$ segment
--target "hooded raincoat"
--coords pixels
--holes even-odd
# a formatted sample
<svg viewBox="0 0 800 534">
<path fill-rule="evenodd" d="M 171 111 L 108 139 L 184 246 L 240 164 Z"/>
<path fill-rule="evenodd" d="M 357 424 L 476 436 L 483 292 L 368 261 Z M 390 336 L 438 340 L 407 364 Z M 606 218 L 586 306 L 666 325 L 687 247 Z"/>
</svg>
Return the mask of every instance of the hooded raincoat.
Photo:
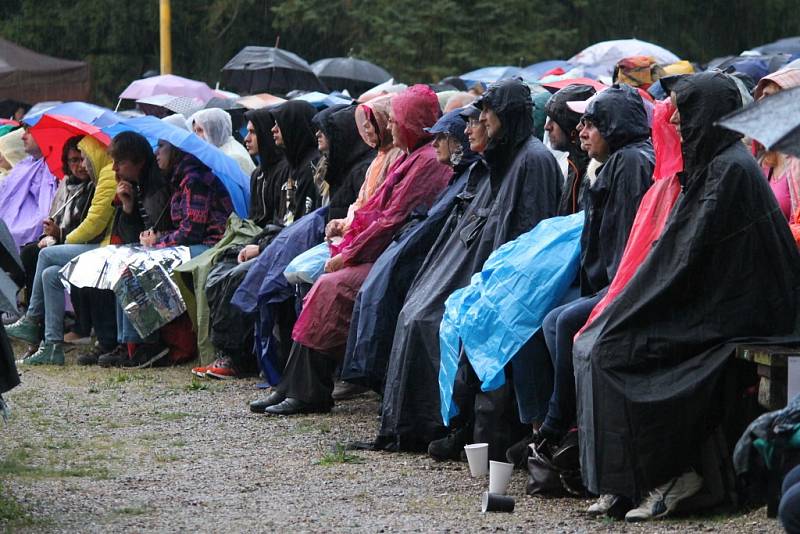
<svg viewBox="0 0 800 534">
<path fill-rule="evenodd" d="M 110 241 L 114 210 L 112 203 L 116 190 L 116 175 L 112 168 L 113 161 L 107 153 L 105 146 L 90 136 L 85 136 L 77 146 L 88 158 L 93 168 L 90 173 L 93 191 L 88 207 L 82 220 L 78 226 L 66 235 L 65 240 L 66 244 L 88 243 L 101 241 L 101 244 L 106 245 Z"/>
<path fill-rule="evenodd" d="M 732 338 L 750 336 L 778 336 L 792 333 L 796 324 L 800 283 L 800 257 L 771 190 L 737 134 L 714 126 L 715 121 L 742 106 L 736 83 L 723 73 L 703 73 L 687 77 L 669 86 L 677 95 L 677 106 L 680 113 L 684 170 L 679 176 L 682 189 L 657 241 L 623 289 L 576 339 L 574 349 L 582 478 L 588 489 L 597 494 L 611 493 L 636 498 L 683 472 L 707 436 L 718 425 L 726 403 L 722 396 L 721 380 L 733 349 Z"/>
<path fill-rule="evenodd" d="M 246 175 L 251 175 L 256 167 L 246 149 L 232 137 L 232 124 L 230 115 L 224 110 L 217 108 L 211 108 L 198 111 L 191 116 L 189 120 L 190 124 L 198 124 L 202 127 L 206 141 L 219 148 L 226 155 L 235 161 Z"/>
<path fill-rule="evenodd" d="M 356 212 L 352 223 L 339 245 L 331 245 L 331 253 L 340 255 L 344 263 L 344 269 L 323 275 L 314 286 L 304 301 L 304 307 L 293 330 L 293 339 L 302 345 L 322 353 L 333 353 L 341 357 L 345 349 L 354 300 L 373 263 L 386 248 L 414 210 L 427 211 L 451 178 L 453 169 L 438 162 L 428 134 L 423 130 L 435 123 L 440 113 L 435 93 L 425 86 L 417 84 L 392 99 L 392 110 L 404 146 L 408 147 L 409 153 L 395 162 L 384 182 L 371 199 Z"/>
<path fill-rule="evenodd" d="M 12 169 L 19 162 L 26 157 L 22 140 L 24 132 L 24 128 L 22 128 L 9 132 L 4 135 L 0 136 L 0 154 L 10 165 Z M 0 169 L 0 187 L 11 169 Z"/>
<path fill-rule="evenodd" d="M 485 154 L 490 172 L 477 182 L 474 191 L 465 192 L 452 210 L 442 230 L 410 288 L 404 305 L 399 315 L 388 365 L 378 446 L 387 449 L 424 450 L 430 441 L 441 436 L 445 431 L 439 412 L 439 329 L 445 301 L 451 292 L 468 284 L 472 275 L 479 270 L 493 250 L 534 227 L 540 220 L 556 215 L 563 177 L 553 156 L 533 134 L 532 104 L 529 89 L 518 80 L 505 80 L 488 89 L 481 104 L 487 104 L 496 112 L 502 123 L 502 136 L 491 140 Z"/>
<path fill-rule="evenodd" d="M 584 117 L 594 122 L 609 147 L 610 155 L 598 172 L 597 178 L 586 191 L 584 228 L 581 239 L 581 264 L 580 279 L 582 296 L 593 295 L 607 287 L 614 276 L 626 244 L 632 223 L 642 197 L 651 184 L 655 158 L 652 146 L 646 112 L 641 98 L 636 91 L 627 85 L 613 87 L 605 91 L 589 104 Z"/>
<path fill-rule="evenodd" d="M 32 156 L 27 156 L 14 166 L 0 186 L 0 198 L 4 199 L 0 205 L 0 217 L 5 223 L 14 239 L 15 243 L 20 247 L 37 239 L 42 233 L 42 222 L 48 215 L 57 187 L 57 179 L 50 171 L 43 156 L 37 159 Z"/>
<path fill-rule="evenodd" d="M 465 135 L 465 122 L 458 109 L 445 115 L 436 124 L 436 129 L 443 129 L 451 136 L 461 141 L 462 154 L 459 160 L 453 167 L 453 178 L 427 214 L 415 213 L 412 222 L 397 237 L 375 263 L 356 297 L 347 344 L 346 354 L 341 374 L 342 379 L 367 386 L 380 394 L 383 389 L 392 339 L 386 332 L 394 332 L 398 316 L 409 288 L 425 258 L 440 232 L 458 197 L 468 188 L 467 195 L 471 194 L 476 182 L 486 175 L 487 169 L 479 155 L 471 151 Z"/>
<path fill-rule="evenodd" d="M 268 224 L 277 224 L 282 219 L 280 205 L 280 193 L 282 188 L 289 176 L 290 169 L 281 149 L 275 145 L 271 130 L 275 123 L 272 115 L 268 109 L 260 109 L 247 112 L 245 116 L 247 120 L 253 123 L 258 144 L 259 165 L 251 174 L 251 203 L 249 211 L 249 218 L 259 226 L 264 227 Z"/>
<path fill-rule="evenodd" d="M 316 112 L 315 108 L 307 102 L 295 100 L 285 102 L 269 110 L 281 130 L 284 146 L 284 155 L 289 167 L 289 177 L 280 190 L 280 201 L 278 211 L 284 224 L 289 224 L 320 206 L 319 195 L 314 182 L 314 168 L 320 156 L 317 148 L 317 144 L 311 121 Z"/>
<path fill-rule="evenodd" d="M 356 199 L 366 176 L 366 172 L 376 155 L 375 151 L 362 140 L 355 122 L 355 106 L 329 108 L 318 113 L 312 121 L 315 128 L 325 134 L 329 141 L 329 152 L 322 156 L 318 165 L 325 161 L 324 179 L 329 208 L 328 217 L 332 219 L 346 218 L 349 207 Z"/>
</svg>

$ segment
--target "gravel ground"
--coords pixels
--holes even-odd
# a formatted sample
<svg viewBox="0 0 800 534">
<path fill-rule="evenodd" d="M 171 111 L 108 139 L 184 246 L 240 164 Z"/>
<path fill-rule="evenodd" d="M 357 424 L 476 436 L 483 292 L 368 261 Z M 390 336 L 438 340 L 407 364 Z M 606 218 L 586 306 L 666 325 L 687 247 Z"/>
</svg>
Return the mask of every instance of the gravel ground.
<svg viewBox="0 0 800 534">
<path fill-rule="evenodd" d="M 480 495 L 488 482 L 470 478 L 466 463 L 436 463 L 425 456 L 374 452 L 334 453 L 337 444 L 372 438 L 376 429 L 378 401 L 373 395 L 339 404 L 330 415 L 275 418 L 248 413 L 245 403 L 263 394 L 255 389 L 255 380 L 216 382 L 192 380 L 187 367 L 137 371 L 89 369 L 68 365 L 63 368 L 48 367 L 25 370 L 22 385 L 7 395 L 13 411 L 8 425 L 0 429 L 0 529 L 23 532 L 193 531 L 206 532 L 322 531 L 329 532 L 451 531 L 632 532 L 782 532 L 777 523 L 767 518 L 764 508 L 745 515 L 689 517 L 636 526 L 583 516 L 588 500 L 531 498 L 524 495 L 525 473 L 516 470 L 509 491 L 518 501 L 514 514 L 480 514 Z"/>
</svg>

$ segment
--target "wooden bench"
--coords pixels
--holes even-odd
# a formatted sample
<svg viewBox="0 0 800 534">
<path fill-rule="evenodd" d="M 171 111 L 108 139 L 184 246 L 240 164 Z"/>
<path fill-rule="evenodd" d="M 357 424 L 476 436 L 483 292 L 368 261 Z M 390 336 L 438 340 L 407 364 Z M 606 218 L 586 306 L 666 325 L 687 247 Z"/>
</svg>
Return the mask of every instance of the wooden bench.
<svg viewBox="0 0 800 534">
<path fill-rule="evenodd" d="M 776 346 L 739 345 L 736 349 L 735 357 L 753 363 L 757 365 L 757 372 L 760 378 L 758 397 L 759 404 L 770 412 L 785 407 L 787 403 L 788 373 L 789 359 L 795 357 L 800 358 L 800 348 Z"/>
</svg>

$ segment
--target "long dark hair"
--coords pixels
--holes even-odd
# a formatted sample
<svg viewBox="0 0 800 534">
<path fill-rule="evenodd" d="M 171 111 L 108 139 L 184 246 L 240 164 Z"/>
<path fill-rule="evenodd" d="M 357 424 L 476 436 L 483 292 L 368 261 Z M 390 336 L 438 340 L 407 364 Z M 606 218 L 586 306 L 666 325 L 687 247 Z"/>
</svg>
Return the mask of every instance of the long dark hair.
<svg viewBox="0 0 800 534">
<path fill-rule="evenodd" d="M 65 176 L 71 176 L 71 171 L 69 165 L 69 155 L 70 151 L 76 151 L 80 152 L 78 145 L 83 138 L 84 137 L 80 135 L 76 135 L 68 139 L 65 143 L 63 147 L 61 161 L 62 159 L 62 168 Z"/>
</svg>

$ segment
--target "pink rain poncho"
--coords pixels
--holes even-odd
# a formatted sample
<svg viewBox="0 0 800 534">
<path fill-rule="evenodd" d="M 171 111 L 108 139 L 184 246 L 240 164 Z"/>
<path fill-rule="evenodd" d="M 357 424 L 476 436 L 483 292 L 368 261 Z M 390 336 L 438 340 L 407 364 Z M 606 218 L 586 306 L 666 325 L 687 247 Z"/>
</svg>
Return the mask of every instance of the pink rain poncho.
<svg viewBox="0 0 800 534">
<path fill-rule="evenodd" d="M 427 86 L 416 85 L 395 96 L 392 101 L 392 110 L 401 138 L 398 144 L 408 147 L 410 153 L 400 157 L 391 168 L 384 182 L 372 197 L 355 214 L 351 225 L 338 246 L 331 246 L 332 255 L 341 254 L 345 267 L 341 270 L 323 275 L 305 298 L 303 310 L 294 327 L 293 340 L 316 351 L 342 356 L 335 352 L 344 350 L 355 297 L 374 262 L 389 244 L 414 209 L 429 208 L 452 176 L 452 168 L 438 162 L 433 148 L 428 142 L 430 137 L 422 128 L 433 126 L 440 114 L 438 101 L 434 93 Z"/>
</svg>

